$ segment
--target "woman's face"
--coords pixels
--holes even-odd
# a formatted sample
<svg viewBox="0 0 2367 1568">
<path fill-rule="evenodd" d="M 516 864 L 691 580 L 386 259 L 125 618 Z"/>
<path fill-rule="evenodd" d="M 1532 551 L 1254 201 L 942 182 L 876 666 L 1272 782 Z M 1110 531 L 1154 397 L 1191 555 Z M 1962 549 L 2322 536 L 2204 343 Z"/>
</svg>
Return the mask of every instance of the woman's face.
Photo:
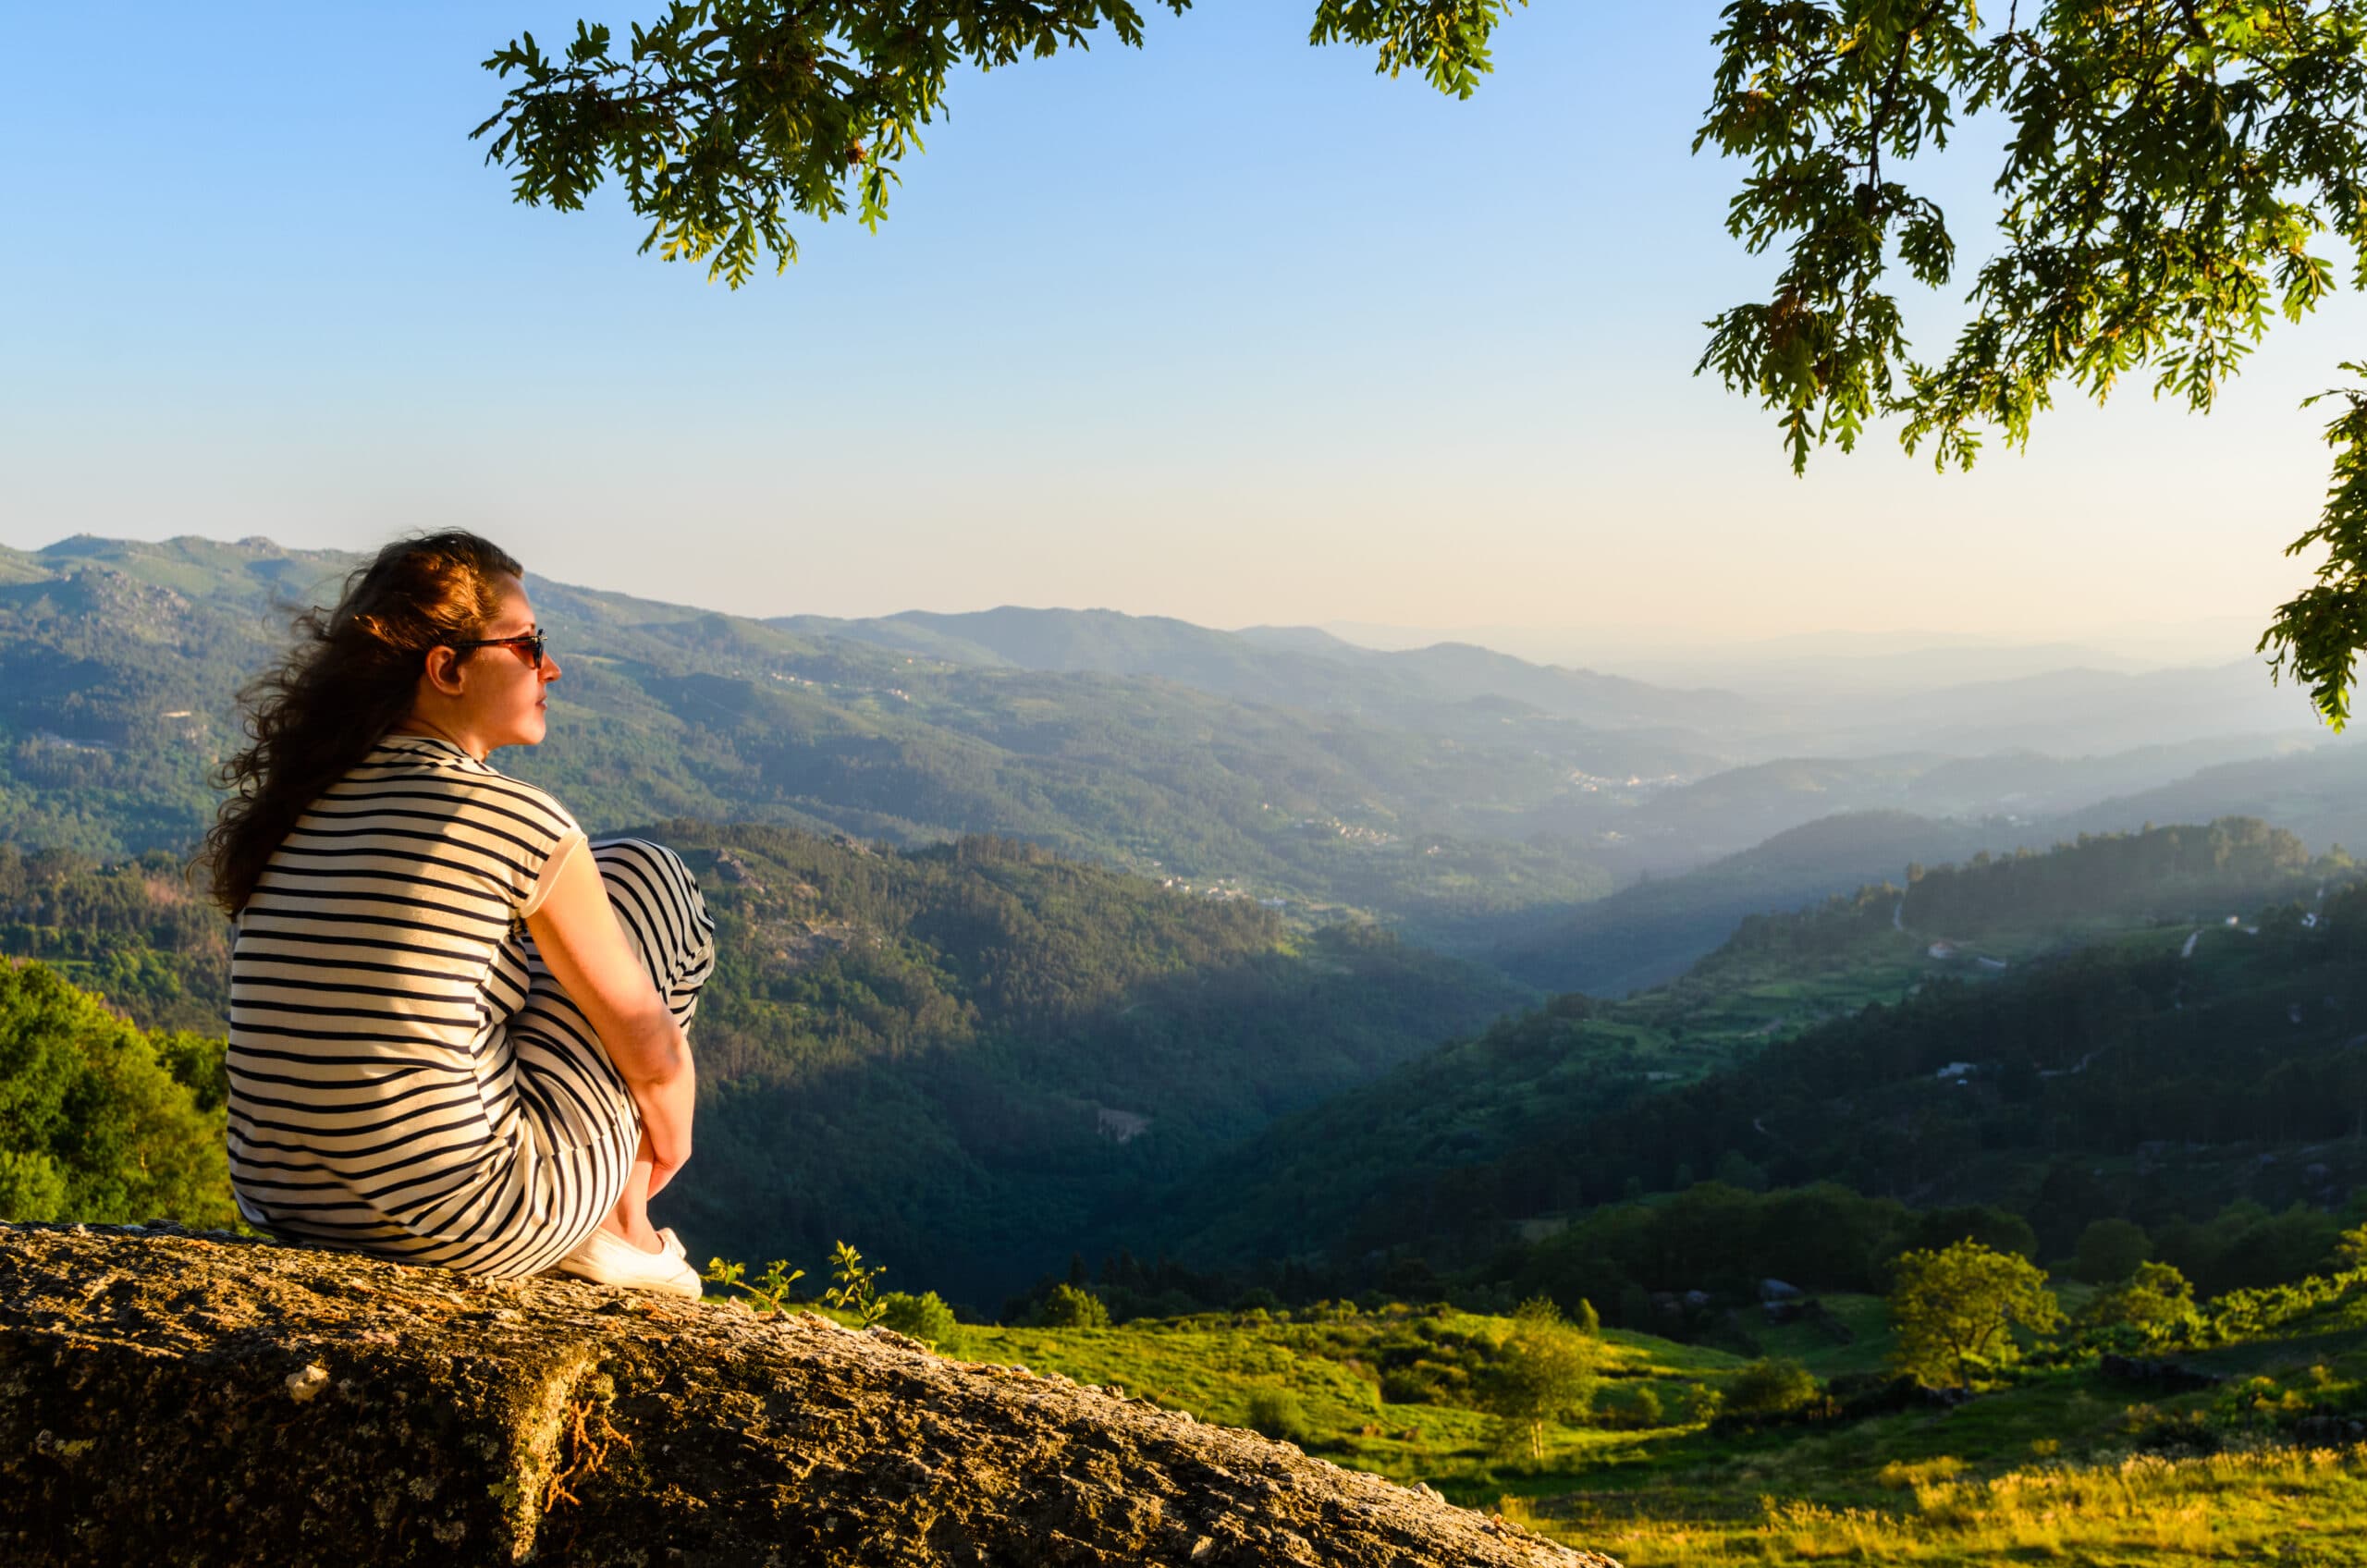
<svg viewBox="0 0 2367 1568">
<path fill-rule="evenodd" d="M 562 673 L 556 660 L 546 655 L 537 664 L 530 648 L 512 645 L 476 647 L 462 660 L 439 652 L 432 655 L 415 714 L 480 758 L 500 746 L 539 744 L 546 729 L 546 688 Z M 486 640 L 522 636 L 537 631 L 533 609 L 519 579 L 506 577 L 498 612 L 478 635 Z"/>
</svg>

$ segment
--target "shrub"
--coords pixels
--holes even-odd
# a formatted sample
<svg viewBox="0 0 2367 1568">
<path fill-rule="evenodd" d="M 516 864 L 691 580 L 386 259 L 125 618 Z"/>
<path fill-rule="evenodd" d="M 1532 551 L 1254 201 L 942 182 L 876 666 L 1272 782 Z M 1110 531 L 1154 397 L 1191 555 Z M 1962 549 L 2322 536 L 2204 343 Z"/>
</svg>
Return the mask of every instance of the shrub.
<svg viewBox="0 0 2367 1568">
<path fill-rule="evenodd" d="M 1649 1429 L 1662 1426 L 1664 1418 L 1663 1404 L 1658 1392 L 1650 1383 L 1638 1382 L 1607 1390 L 1595 1402 L 1592 1419 L 1596 1426 L 1616 1429 Z"/>
<path fill-rule="evenodd" d="M 1819 1382 L 1802 1363 L 1787 1358 L 1765 1358 L 1747 1364 L 1733 1377 L 1723 1391 L 1723 1409 L 1729 1414 L 1747 1416 L 1778 1415 L 1804 1407 L 1820 1396 Z"/>
<path fill-rule="evenodd" d="M 1036 1309 L 1035 1322 L 1036 1326 L 1049 1328 L 1107 1328 L 1110 1326 L 1110 1317 L 1105 1304 L 1089 1291 L 1064 1282 L 1056 1284 Z"/>
<path fill-rule="evenodd" d="M 880 1323 L 887 1328 L 935 1347 L 952 1339 L 958 1325 L 951 1310 L 934 1291 L 917 1296 L 905 1292 L 890 1292 L 880 1299 Z"/>
<path fill-rule="evenodd" d="M 2195 1302 L 2191 1285 L 2173 1266 L 2147 1261 L 2137 1266 L 2126 1281 L 2098 1294 L 2080 1316 L 2099 1343 L 2117 1348 L 2152 1349 L 2189 1341 L 2201 1333 L 2205 1321 Z"/>
<path fill-rule="evenodd" d="M 1246 1423 L 1251 1428 L 1272 1439 L 1303 1445 L 1312 1437 L 1312 1428 L 1303 1404 L 1294 1391 L 1275 1385 L 1252 1390 L 1248 1397 Z"/>
</svg>

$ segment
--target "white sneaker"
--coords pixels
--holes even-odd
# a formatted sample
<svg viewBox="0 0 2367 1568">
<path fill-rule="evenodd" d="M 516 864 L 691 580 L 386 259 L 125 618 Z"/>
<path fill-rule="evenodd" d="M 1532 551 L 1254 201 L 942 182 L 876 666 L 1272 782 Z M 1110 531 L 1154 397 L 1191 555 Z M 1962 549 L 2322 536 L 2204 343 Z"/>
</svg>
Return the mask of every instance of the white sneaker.
<svg viewBox="0 0 2367 1568">
<path fill-rule="evenodd" d="M 678 1250 L 668 1248 L 656 1253 L 645 1252 L 619 1235 L 603 1229 L 596 1229 L 556 1265 L 557 1270 L 595 1282 L 619 1288 L 658 1291 L 697 1300 L 704 1297 L 703 1284 Z"/>
</svg>

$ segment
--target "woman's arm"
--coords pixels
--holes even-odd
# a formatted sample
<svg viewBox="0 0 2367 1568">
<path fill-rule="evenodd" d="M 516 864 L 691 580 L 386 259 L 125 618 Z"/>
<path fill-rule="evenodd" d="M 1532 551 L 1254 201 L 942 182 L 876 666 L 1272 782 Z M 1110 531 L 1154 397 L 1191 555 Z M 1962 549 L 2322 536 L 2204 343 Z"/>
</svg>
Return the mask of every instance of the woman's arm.
<svg viewBox="0 0 2367 1568">
<path fill-rule="evenodd" d="M 640 1110 L 654 1164 L 649 1191 L 656 1193 L 690 1158 L 695 1080 L 688 1045 L 619 924 L 593 855 L 581 845 L 563 863 L 540 907 L 525 922 L 548 968 L 589 1022 Z"/>
</svg>

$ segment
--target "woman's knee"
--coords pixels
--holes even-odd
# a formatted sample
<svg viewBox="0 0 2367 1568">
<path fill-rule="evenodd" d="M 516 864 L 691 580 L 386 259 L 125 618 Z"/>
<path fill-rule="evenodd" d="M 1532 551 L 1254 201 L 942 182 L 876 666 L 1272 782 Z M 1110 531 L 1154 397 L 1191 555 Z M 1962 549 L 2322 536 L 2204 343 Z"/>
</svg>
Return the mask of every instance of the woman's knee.
<svg viewBox="0 0 2367 1568">
<path fill-rule="evenodd" d="M 706 910 L 693 874 L 679 854 L 665 846 L 635 838 L 602 840 L 590 846 L 620 922 L 644 954 L 655 982 L 679 1018 L 686 1023 L 699 991 L 714 966 L 714 923 Z"/>
</svg>

